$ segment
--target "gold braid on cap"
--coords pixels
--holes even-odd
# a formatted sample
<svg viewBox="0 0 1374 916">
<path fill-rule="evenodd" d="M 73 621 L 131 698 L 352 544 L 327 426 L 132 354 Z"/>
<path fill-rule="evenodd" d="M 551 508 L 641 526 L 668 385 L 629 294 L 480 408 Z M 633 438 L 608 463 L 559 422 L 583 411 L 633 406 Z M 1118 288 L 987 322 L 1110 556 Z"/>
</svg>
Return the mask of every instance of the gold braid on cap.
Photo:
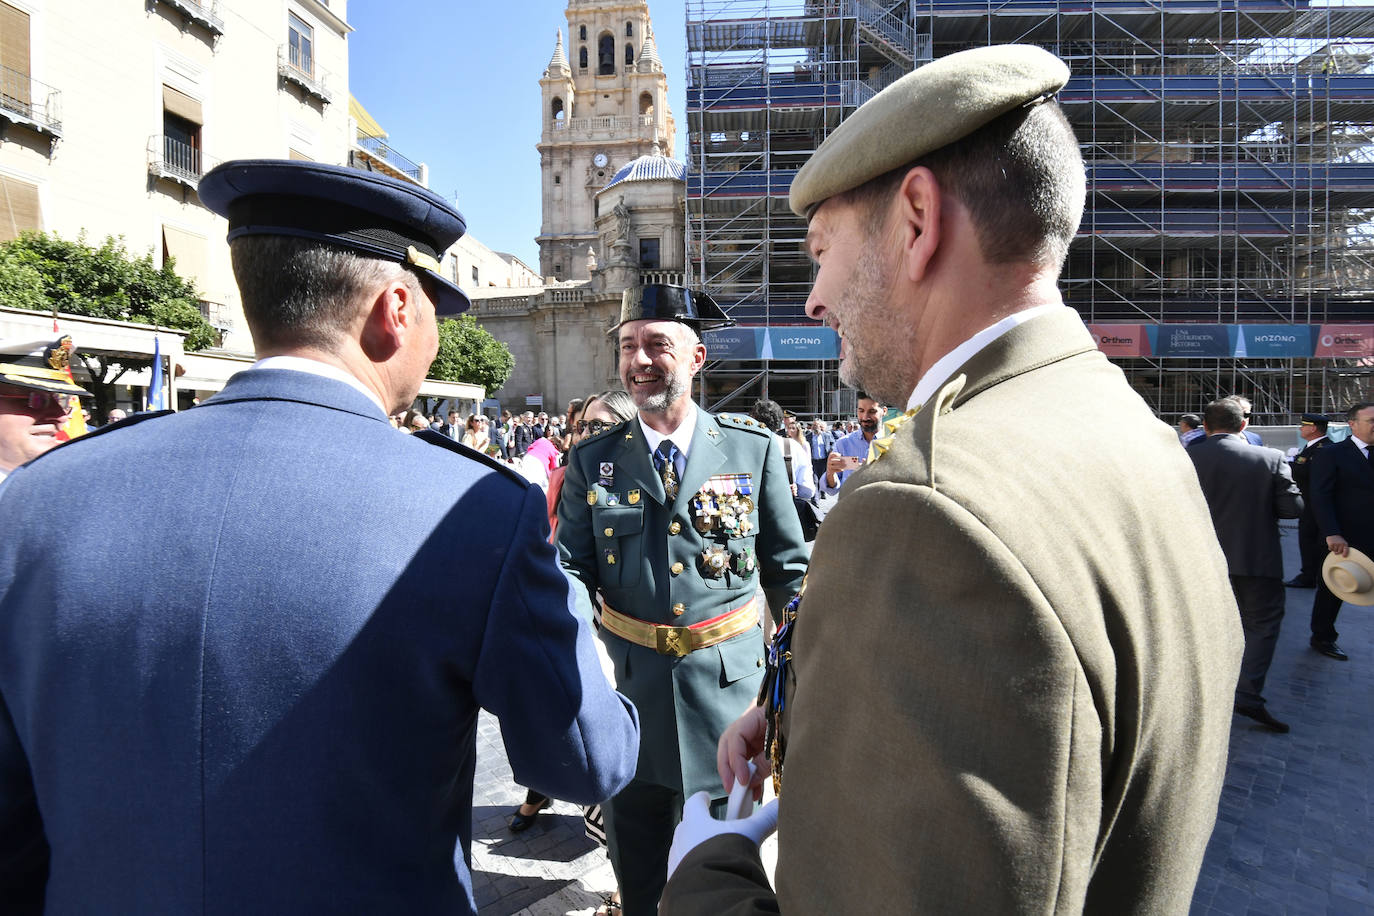
<svg viewBox="0 0 1374 916">
<path fill-rule="evenodd" d="M 407 251 L 406 263 L 426 269 L 435 274 L 441 274 L 441 266 L 439 261 L 432 256 L 418 250 L 413 246 L 408 246 Z"/>
</svg>

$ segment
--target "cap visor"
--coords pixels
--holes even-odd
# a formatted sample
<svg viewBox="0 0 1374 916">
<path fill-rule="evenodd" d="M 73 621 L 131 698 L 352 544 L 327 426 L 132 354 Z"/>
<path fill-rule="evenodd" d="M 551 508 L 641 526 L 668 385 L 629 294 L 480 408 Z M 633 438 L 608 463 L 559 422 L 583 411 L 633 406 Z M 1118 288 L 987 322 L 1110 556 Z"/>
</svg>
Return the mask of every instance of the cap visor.
<svg viewBox="0 0 1374 916">
<path fill-rule="evenodd" d="M 431 273 L 427 275 L 434 281 L 437 288 L 438 299 L 435 303 L 435 312 L 437 316 L 452 316 L 464 313 L 471 307 L 471 300 L 457 285 L 435 274 Z"/>
<path fill-rule="evenodd" d="M 12 368 L 0 370 L 0 383 L 23 388 L 44 392 L 92 397 L 90 392 L 68 381 L 33 377 L 20 372 L 13 372 Z"/>
</svg>

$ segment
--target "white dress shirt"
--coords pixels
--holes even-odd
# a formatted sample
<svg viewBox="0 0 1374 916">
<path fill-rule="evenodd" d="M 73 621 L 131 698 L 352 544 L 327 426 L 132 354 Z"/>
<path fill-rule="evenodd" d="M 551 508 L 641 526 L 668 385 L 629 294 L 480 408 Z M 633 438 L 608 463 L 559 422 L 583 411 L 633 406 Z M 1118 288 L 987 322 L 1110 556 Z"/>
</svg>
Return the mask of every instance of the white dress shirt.
<svg viewBox="0 0 1374 916">
<path fill-rule="evenodd" d="M 644 422 L 641 413 L 637 418 L 647 442 L 651 459 L 663 440 L 670 439 L 677 448 L 679 455 L 674 467 L 679 481 L 682 479 L 691 445 L 697 419 L 697 409 L 694 403 L 689 400 L 687 402 L 689 409 L 685 418 L 674 430 L 667 434 L 659 433 Z"/>
<path fill-rule="evenodd" d="M 354 388 L 363 394 L 379 408 L 384 415 L 389 415 L 379 396 L 354 376 L 339 367 L 316 360 L 304 357 L 283 355 L 263 358 L 253 363 L 250 369 L 282 369 L 308 373 L 342 382 Z"/>
<path fill-rule="evenodd" d="M 906 405 L 908 410 L 922 406 L 948 381 L 958 368 L 986 347 L 1012 329 L 1034 318 L 1064 306 L 1060 303 L 1048 303 L 1043 305 L 1017 312 L 978 332 L 941 358 L 922 375 Z"/>
</svg>

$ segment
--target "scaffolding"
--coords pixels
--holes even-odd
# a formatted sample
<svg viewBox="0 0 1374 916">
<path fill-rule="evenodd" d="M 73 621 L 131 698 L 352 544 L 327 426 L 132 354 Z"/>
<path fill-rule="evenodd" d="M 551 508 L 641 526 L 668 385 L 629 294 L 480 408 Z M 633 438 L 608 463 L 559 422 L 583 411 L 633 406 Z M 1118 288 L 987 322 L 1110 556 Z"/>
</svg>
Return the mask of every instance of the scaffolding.
<svg viewBox="0 0 1374 916">
<path fill-rule="evenodd" d="M 688 260 L 692 281 L 706 286 L 743 324 L 801 324 L 812 271 L 801 244 L 806 227 L 785 204 L 792 177 L 826 135 L 858 105 L 914 66 L 969 47 L 1010 42 L 1036 43 L 1067 61 L 1073 74 L 1059 98 L 1082 143 L 1089 190 L 1086 213 L 1062 275 L 1063 297 L 1090 323 L 1315 325 L 1374 320 L 1374 6 L 1318 6 L 1295 0 L 1111 0 L 1081 3 L 973 0 L 779 0 L 688 0 Z M 1213 395 L 1242 392 L 1255 403 L 1258 423 L 1288 423 L 1302 412 L 1334 412 L 1368 393 L 1374 367 L 1353 359 L 1114 358 L 1150 405 L 1163 415 L 1197 411 Z M 714 398 L 769 393 L 799 413 L 830 413 L 825 394 L 838 386 L 833 363 L 777 368 L 764 364 L 716 364 L 707 390 Z M 815 381 L 771 392 L 770 382 L 809 369 Z"/>
</svg>

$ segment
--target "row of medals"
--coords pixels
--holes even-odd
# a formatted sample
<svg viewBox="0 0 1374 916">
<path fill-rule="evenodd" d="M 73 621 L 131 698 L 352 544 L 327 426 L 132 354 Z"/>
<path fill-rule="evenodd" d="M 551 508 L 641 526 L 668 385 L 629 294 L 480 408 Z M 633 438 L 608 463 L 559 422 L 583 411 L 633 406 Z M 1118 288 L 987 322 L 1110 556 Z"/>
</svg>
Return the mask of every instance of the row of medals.
<svg viewBox="0 0 1374 916">
<path fill-rule="evenodd" d="M 748 496 L 740 494 L 718 494 L 703 489 L 692 498 L 693 524 L 697 531 L 704 536 L 720 530 L 731 538 L 746 537 L 753 531 L 754 526 L 749 517 L 755 506 Z M 717 545 L 706 548 L 702 554 L 702 571 L 707 577 L 720 578 L 729 567 L 739 576 L 746 577 L 752 574 L 757 566 L 754 551 L 747 547 L 733 557 L 725 546 Z"/>
</svg>

